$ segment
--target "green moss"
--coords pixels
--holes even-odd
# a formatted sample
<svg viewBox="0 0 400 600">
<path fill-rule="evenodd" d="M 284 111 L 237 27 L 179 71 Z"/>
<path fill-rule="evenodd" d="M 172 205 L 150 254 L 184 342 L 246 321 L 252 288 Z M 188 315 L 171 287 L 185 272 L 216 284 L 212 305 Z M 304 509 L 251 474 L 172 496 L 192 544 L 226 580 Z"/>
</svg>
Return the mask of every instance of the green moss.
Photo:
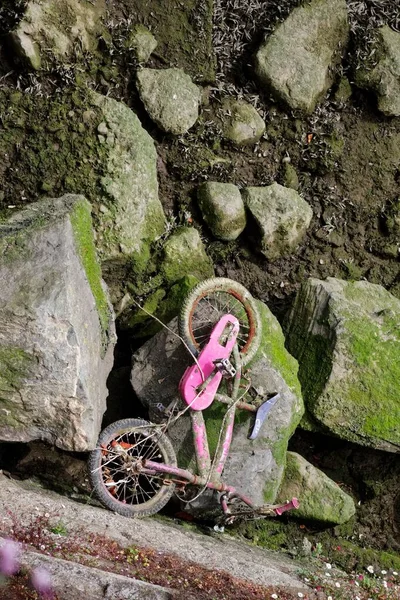
<svg viewBox="0 0 400 600">
<path fill-rule="evenodd" d="M 109 327 L 110 316 L 110 312 L 106 295 L 102 283 L 102 278 L 100 265 L 98 261 L 94 244 L 90 205 L 86 200 L 82 200 L 75 203 L 71 216 L 71 222 L 74 234 L 75 242 L 77 251 L 85 271 L 87 279 L 93 294 L 95 301 L 99 318 L 100 324 L 104 339 L 104 345 L 106 345 L 107 332 Z"/>
<path fill-rule="evenodd" d="M 241 523 L 242 524 L 235 527 L 235 533 L 246 538 L 258 546 L 276 551 L 287 548 L 287 528 L 286 524 L 276 521 L 268 519 Z"/>
<path fill-rule="evenodd" d="M 262 302 L 258 301 L 257 302 L 262 322 L 262 337 L 261 352 L 269 358 L 273 367 L 280 373 L 287 384 L 298 398 L 302 398 L 301 388 L 298 377 L 298 361 L 285 349 L 285 338 L 281 328 L 277 320 L 268 308 Z M 254 359 L 260 356 L 260 350 Z"/>
<path fill-rule="evenodd" d="M 331 562 L 335 563 L 338 567 L 350 571 L 359 571 L 364 570 L 371 565 L 377 570 L 385 569 L 386 570 L 392 569 L 398 571 L 400 570 L 400 558 L 397 554 L 393 554 L 383 551 L 379 551 L 369 548 L 362 548 L 348 541 L 339 538 L 335 540 L 330 539 L 330 546 L 328 554 Z"/>
<path fill-rule="evenodd" d="M 84 194 L 94 204 L 101 193 L 99 177 L 101 171 L 106 148 L 98 143 L 96 129 L 100 119 L 96 112 L 92 110 L 93 119 L 89 120 L 84 116 L 89 104 L 85 90 L 80 88 L 72 90 L 65 89 L 62 94 L 51 97 L 32 95 L 25 93 L 15 97 L 14 89 L 0 89 L 0 113 L 2 117 L 2 134 L 0 138 L 0 160 L 3 174 L 0 180 L 0 193 L 4 199 L 4 205 L 12 204 L 20 206 L 38 199 L 46 192 L 50 191 L 54 197 L 69 193 Z"/>
<path fill-rule="evenodd" d="M 140 21 L 151 30 L 158 43 L 156 54 L 161 55 L 167 64 L 176 64 L 197 80 L 204 81 L 213 81 L 215 77 L 215 62 L 212 39 L 213 0 L 187 0 L 183 3 L 178 0 L 165 0 L 161 2 L 154 0 L 129 0 L 129 12 L 133 15 L 140 15 Z M 193 40 L 195 40 L 196 52 L 193 52 Z"/>
<path fill-rule="evenodd" d="M 398 395 L 400 376 L 400 363 L 393 358 L 398 355 L 399 342 L 398 331 L 398 324 L 394 314 L 390 312 L 381 314 L 382 323 L 378 324 L 368 319 L 352 319 L 347 322 L 347 328 L 349 335 L 349 354 L 354 359 L 357 369 L 355 378 L 348 377 L 347 383 L 343 387 L 344 394 L 352 408 L 357 413 L 352 415 L 353 427 L 362 436 L 380 438 L 396 444 L 400 443 L 400 407 L 398 399 Z"/>
</svg>

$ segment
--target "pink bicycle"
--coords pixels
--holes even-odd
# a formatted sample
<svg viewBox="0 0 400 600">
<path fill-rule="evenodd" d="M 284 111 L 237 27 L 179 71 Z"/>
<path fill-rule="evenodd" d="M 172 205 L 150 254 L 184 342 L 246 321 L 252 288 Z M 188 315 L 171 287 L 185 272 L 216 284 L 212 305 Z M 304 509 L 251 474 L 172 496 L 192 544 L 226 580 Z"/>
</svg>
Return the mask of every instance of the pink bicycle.
<svg viewBox="0 0 400 600">
<path fill-rule="evenodd" d="M 175 493 L 190 495 L 190 491 L 211 489 L 218 492 L 225 522 L 230 523 L 236 518 L 259 518 L 278 515 L 299 505 L 296 498 L 282 505 L 267 505 L 256 507 L 250 499 L 222 481 L 221 477 L 230 448 L 236 410 L 240 409 L 256 413 L 250 439 L 255 439 L 271 408 L 280 397 L 277 393 L 257 407 L 242 400 L 246 392 L 241 394 L 242 369 L 254 356 L 260 344 L 261 322 L 255 302 L 246 289 L 236 282 L 223 278 L 214 278 L 201 283 L 193 289 L 184 303 L 179 320 L 179 332 L 186 346 L 193 355 L 195 363 L 186 369 L 179 386 L 180 394 L 186 406 L 176 414 L 171 412 L 167 424 L 155 424 L 139 419 L 124 419 L 111 424 L 101 432 L 96 449 L 91 452 L 89 459 L 89 475 L 93 489 L 102 504 L 111 510 L 125 516 L 146 516 L 157 513 Z M 178 467 L 174 449 L 165 432 L 170 421 L 180 417 L 186 411 L 190 413 L 197 469 L 197 473 Z M 213 459 L 210 455 L 203 412 L 214 400 L 226 404 L 227 408 L 221 427 L 219 441 Z M 231 389 L 228 393 L 220 393 L 222 387 Z"/>
</svg>

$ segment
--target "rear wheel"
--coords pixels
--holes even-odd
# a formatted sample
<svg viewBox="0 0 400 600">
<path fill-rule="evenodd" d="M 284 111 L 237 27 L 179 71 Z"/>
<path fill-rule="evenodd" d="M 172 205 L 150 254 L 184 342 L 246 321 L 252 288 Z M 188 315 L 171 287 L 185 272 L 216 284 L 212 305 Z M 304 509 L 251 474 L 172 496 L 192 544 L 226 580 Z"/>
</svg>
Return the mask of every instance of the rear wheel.
<svg viewBox="0 0 400 600">
<path fill-rule="evenodd" d="M 243 365 L 247 364 L 254 356 L 258 349 L 261 338 L 261 320 L 254 300 L 248 291 L 241 284 L 226 278 L 213 278 L 202 282 L 195 287 L 186 298 L 180 312 L 179 323 L 180 334 L 193 353 L 197 355 L 202 348 L 207 342 L 214 326 L 224 314 L 231 314 L 239 320 L 239 332 L 237 342 Z"/>
<path fill-rule="evenodd" d="M 124 419 L 111 424 L 101 432 L 96 449 L 90 453 L 88 465 L 90 482 L 96 495 L 105 507 L 124 516 L 147 516 L 157 513 L 166 504 L 173 494 L 175 486 L 167 474 L 162 473 L 146 474 L 142 471 L 143 461 L 148 460 L 173 466 L 177 465 L 175 453 L 171 443 L 167 436 L 160 431 L 159 427 L 140 419 Z"/>
</svg>

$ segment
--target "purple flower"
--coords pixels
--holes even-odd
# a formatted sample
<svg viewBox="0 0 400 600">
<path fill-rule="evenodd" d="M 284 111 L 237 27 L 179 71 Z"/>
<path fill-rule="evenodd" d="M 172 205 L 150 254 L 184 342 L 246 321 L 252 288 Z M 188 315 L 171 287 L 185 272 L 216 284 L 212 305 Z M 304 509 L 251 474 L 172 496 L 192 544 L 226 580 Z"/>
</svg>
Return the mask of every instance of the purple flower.
<svg viewBox="0 0 400 600">
<path fill-rule="evenodd" d="M 19 561 L 20 549 L 19 544 L 11 540 L 5 540 L 4 544 L 0 548 L 0 573 L 6 576 L 12 576 L 19 571 Z"/>
<path fill-rule="evenodd" d="M 31 578 L 32 584 L 36 591 L 40 594 L 43 599 L 47 600 L 51 600 L 54 596 L 51 580 L 51 576 L 47 570 L 41 567 L 38 567 L 32 571 Z"/>
</svg>

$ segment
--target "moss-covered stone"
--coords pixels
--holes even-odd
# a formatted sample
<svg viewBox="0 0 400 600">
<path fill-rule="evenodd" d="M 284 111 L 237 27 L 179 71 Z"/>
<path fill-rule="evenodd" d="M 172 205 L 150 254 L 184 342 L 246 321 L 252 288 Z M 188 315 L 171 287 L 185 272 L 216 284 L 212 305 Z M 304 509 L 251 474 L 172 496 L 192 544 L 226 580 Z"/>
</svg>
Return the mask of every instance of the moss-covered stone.
<svg viewBox="0 0 400 600">
<path fill-rule="evenodd" d="M 158 187 L 156 162 L 157 156 L 153 140 L 143 128 L 137 116 L 123 103 L 93 92 L 91 96 L 93 105 L 100 111 L 103 118 L 101 125 L 103 145 L 107 148 L 102 166 L 103 175 L 101 179 L 103 206 L 96 213 L 95 223 L 97 231 L 96 245 L 99 250 L 101 259 L 105 261 L 120 259 L 131 266 L 134 274 L 143 274 L 149 261 L 151 244 L 163 233 L 165 225 L 164 212 L 158 196 Z"/>
<path fill-rule="evenodd" d="M 199 281 L 213 276 L 213 267 L 211 262 L 206 253 L 198 231 L 192 227 L 183 227 L 175 232 L 171 236 L 166 242 L 163 249 L 164 253 L 164 257 L 161 266 L 162 271 L 166 279 L 169 284 L 175 283 L 187 275 L 194 275 Z"/>
<path fill-rule="evenodd" d="M 205 182 L 198 188 L 197 193 L 199 204 L 203 214 L 204 219 L 215 237 L 225 241 L 231 241 L 236 239 L 245 228 L 246 222 L 245 207 L 238 187 L 232 184 L 215 182 Z"/>
<path fill-rule="evenodd" d="M 355 514 L 355 507 L 353 499 L 347 494 L 333 481 L 299 455 L 288 451 L 285 473 L 278 496 L 278 501 L 284 502 L 294 497 L 298 498 L 300 506 L 291 516 L 298 518 L 318 521 L 331 524 L 340 524 L 349 520 Z"/>
<path fill-rule="evenodd" d="M 137 86 L 142 101 L 150 117 L 163 131 L 172 133 L 177 135 L 185 133 L 192 127 L 198 118 L 200 99 L 200 90 L 192 81 L 190 77 L 182 69 L 174 68 L 160 70 L 143 68 L 137 72 Z"/>
<path fill-rule="evenodd" d="M 283 183 L 285 187 L 290 188 L 297 191 L 299 187 L 299 181 L 297 173 L 295 168 L 291 164 L 286 162 L 283 167 Z"/>
<path fill-rule="evenodd" d="M 221 126 L 224 138 L 239 146 L 253 145 L 258 142 L 265 131 L 265 123 L 254 107 L 250 104 L 242 100 L 237 100 L 232 98 L 228 98 L 223 102 L 220 113 L 222 125 Z"/>
<path fill-rule="evenodd" d="M 9 36 L 16 52 L 31 68 L 38 69 L 50 63 L 49 59 L 65 59 L 73 50 L 74 45 L 78 39 L 82 47 L 86 51 L 93 49 L 96 44 L 96 34 L 100 33 L 101 27 L 100 19 L 105 10 L 105 0 L 99 0 L 81 3 L 77 0 L 29 0 L 24 17 L 17 27 Z"/>
<path fill-rule="evenodd" d="M 288 348 L 299 361 L 299 375 L 307 408 L 320 425 L 337 436 L 362 444 L 385 450 L 398 451 L 400 439 L 400 420 L 399 389 L 400 373 L 395 356 L 399 355 L 400 343 L 398 323 L 400 308 L 400 301 L 381 287 L 364 281 L 351 283 L 331 278 L 324 282 L 312 279 L 302 285 L 286 326 Z"/>
<path fill-rule="evenodd" d="M 124 44 L 127 49 L 133 52 L 135 59 L 140 63 L 147 61 L 157 46 L 157 41 L 148 28 L 138 23 L 131 31 Z"/>
<path fill-rule="evenodd" d="M 400 33 L 391 29 L 387 24 L 375 30 L 375 38 L 376 64 L 374 68 L 369 68 L 362 64 L 356 72 L 356 83 L 361 87 L 373 90 L 377 97 L 379 110 L 388 116 L 400 116 L 400 85 L 399 81 L 400 63 Z"/>
</svg>

